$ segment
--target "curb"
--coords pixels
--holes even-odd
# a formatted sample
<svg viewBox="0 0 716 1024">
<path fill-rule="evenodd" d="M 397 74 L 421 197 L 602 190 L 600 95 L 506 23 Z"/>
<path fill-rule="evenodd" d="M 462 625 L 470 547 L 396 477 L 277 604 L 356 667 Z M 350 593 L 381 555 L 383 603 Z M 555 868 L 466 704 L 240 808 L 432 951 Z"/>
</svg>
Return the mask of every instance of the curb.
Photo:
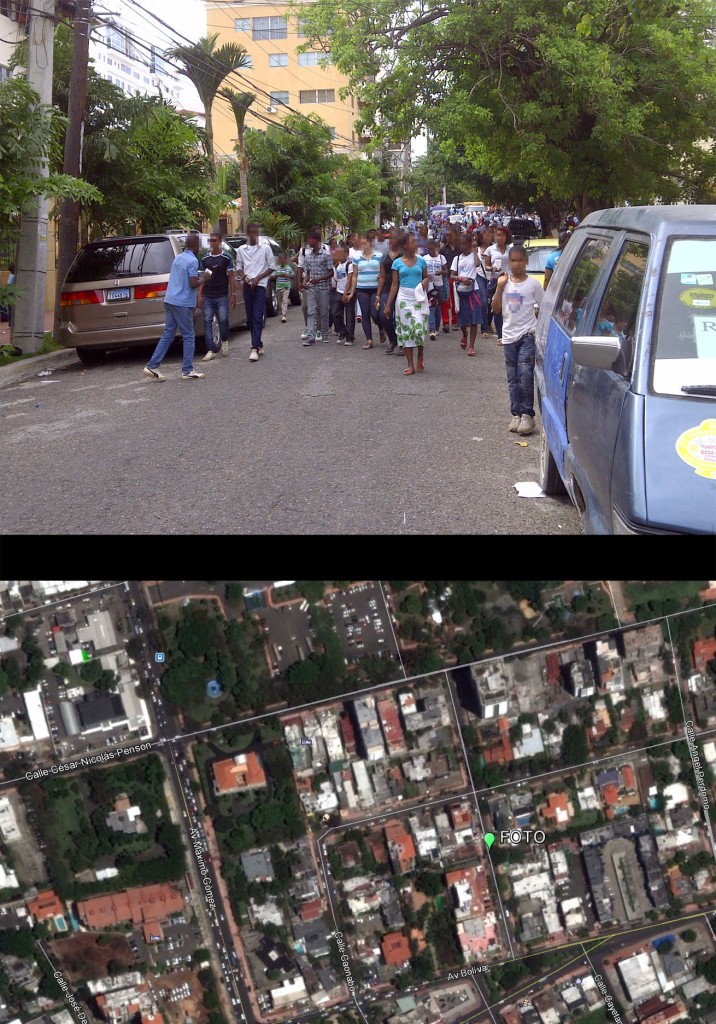
<svg viewBox="0 0 716 1024">
<path fill-rule="evenodd" d="M 79 362 L 76 351 L 67 349 L 40 355 L 21 360 L 14 364 L 0 367 L 0 388 L 15 383 L 33 379 L 43 369 L 55 369 Z"/>
</svg>

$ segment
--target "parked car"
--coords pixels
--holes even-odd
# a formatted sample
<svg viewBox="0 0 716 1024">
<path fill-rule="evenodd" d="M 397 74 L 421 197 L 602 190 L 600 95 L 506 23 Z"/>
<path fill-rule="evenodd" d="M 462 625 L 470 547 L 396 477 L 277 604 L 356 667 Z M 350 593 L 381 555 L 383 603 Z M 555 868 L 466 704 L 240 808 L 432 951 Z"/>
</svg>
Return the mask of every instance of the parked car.
<svg viewBox="0 0 716 1024">
<path fill-rule="evenodd" d="M 76 348 L 79 358 L 87 364 L 101 360 L 108 350 L 155 343 L 163 333 L 165 318 L 163 301 L 173 260 L 183 249 L 185 233 L 166 232 L 153 235 L 108 238 L 83 245 L 68 272 L 61 292 L 61 341 L 66 348 Z M 237 307 L 230 311 L 230 329 L 246 325 L 246 312 L 241 289 L 237 288 Z M 197 338 L 204 338 L 204 323 L 201 311 L 197 309 L 194 320 Z M 202 245 L 208 247 L 208 236 L 202 236 Z"/>
<path fill-rule="evenodd" d="M 269 280 L 266 297 L 266 315 L 272 317 L 278 315 L 279 307 L 278 297 L 276 293 L 275 282 Z M 298 288 L 298 267 L 295 260 L 288 260 L 294 271 L 294 277 L 289 296 L 290 305 L 300 305 L 301 297 Z M 270 236 L 260 235 L 258 242 L 271 245 L 277 264 L 279 252 L 285 251 L 278 241 Z M 225 237 L 225 241 L 232 245 L 236 249 L 247 242 L 247 237 L 244 233 Z"/>
<path fill-rule="evenodd" d="M 716 287 L 716 206 L 656 206 L 601 210 L 587 216 L 576 229 L 557 266 L 539 314 L 536 335 L 536 381 L 542 420 L 541 485 L 548 494 L 567 491 L 581 514 L 583 529 L 594 534 L 716 533 Z"/>
<path fill-rule="evenodd" d="M 544 286 L 544 276 L 547 259 L 558 249 L 558 242 L 554 239 L 541 239 L 537 238 L 525 240 L 524 247 L 527 251 L 528 259 L 526 270 L 528 275 L 538 281 L 540 285 Z"/>
<path fill-rule="evenodd" d="M 526 239 L 539 237 L 539 232 L 534 221 L 527 218 L 513 218 L 508 221 L 507 226 L 512 236 L 512 242 L 519 243 Z"/>
</svg>

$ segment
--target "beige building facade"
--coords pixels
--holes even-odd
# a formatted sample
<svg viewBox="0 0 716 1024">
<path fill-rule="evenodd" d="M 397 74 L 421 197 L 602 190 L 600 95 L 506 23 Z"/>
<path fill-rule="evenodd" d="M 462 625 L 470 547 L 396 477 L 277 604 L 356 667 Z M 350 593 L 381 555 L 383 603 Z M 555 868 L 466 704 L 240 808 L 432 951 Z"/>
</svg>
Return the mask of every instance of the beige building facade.
<svg viewBox="0 0 716 1024">
<path fill-rule="evenodd" d="M 274 3 L 256 2 L 252 0 L 206 0 L 207 34 L 219 33 L 218 45 L 233 42 L 245 47 L 251 59 L 251 66 L 228 78 L 225 84 L 237 91 L 254 91 L 258 97 L 246 119 L 246 127 L 265 129 L 268 123 L 280 123 L 287 112 L 319 115 L 332 130 L 334 151 L 350 154 L 360 149 L 360 140 L 353 129 L 359 106 L 353 97 L 340 98 L 339 90 L 346 85 L 346 79 L 332 65 L 324 66 L 320 63 L 327 55 L 319 51 L 297 53 L 297 48 L 306 42 L 288 5 L 280 0 Z M 214 138 L 217 156 L 233 157 L 236 134 L 234 117 L 227 102 L 218 98 L 213 107 Z"/>
</svg>

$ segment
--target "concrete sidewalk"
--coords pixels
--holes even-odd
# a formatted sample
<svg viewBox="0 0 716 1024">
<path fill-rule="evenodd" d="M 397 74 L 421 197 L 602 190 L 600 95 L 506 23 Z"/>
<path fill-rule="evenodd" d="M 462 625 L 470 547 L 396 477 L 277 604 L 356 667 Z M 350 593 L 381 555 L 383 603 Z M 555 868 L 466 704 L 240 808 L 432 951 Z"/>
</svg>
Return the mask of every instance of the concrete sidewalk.
<svg viewBox="0 0 716 1024">
<path fill-rule="evenodd" d="M 59 369 L 79 361 L 75 349 L 66 349 L 30 357 L 5 366 L 0 366 L 0 387 L 29 380 L 35 377 L 42 371 L 48 369 Z M 11 344 L 9 325 L 5 323 L 0 329 L 0 345 Z M 52 331 L 54 316 L 53 312 L 45 312 L 44 331 Z"/>
</svg>

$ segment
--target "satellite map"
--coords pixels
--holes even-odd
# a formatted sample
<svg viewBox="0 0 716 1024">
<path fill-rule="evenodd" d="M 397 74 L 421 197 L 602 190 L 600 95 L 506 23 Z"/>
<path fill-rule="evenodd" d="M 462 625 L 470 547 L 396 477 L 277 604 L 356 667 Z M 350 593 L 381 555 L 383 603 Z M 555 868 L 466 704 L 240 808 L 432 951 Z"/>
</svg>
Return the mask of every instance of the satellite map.
<svg viewBox="0 0 716 1024">
<path fill-rule="evenodd" d="M 0 1024 L 667 1024 L 716 1024 L 716 581 L 8 581 L 0 582 Z"/>
</svg>

